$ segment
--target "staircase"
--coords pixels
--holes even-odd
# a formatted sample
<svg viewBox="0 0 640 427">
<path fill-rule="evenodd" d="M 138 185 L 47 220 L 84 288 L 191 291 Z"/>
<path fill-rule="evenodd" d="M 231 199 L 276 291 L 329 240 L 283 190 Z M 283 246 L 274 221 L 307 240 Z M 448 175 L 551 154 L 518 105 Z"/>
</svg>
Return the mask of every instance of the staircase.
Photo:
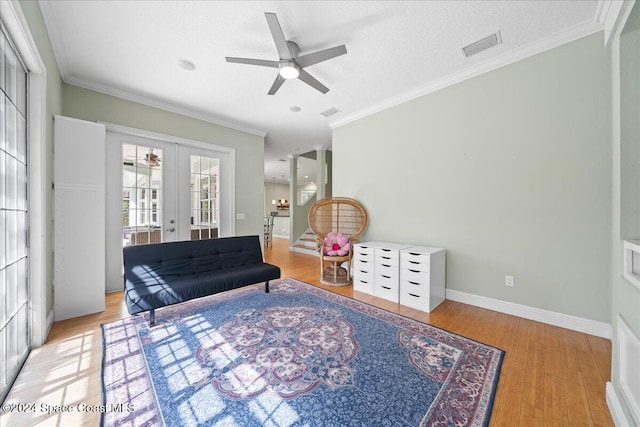
<svg viewBox="0 0 640 427">
<path fill-rule="evenodd" d="M 309 228 L 295 243 L 291 249 L 295 252 L 302 253 L 316 256 L 320 255 L 318 253 L 315 234 Z"/>
</svg>

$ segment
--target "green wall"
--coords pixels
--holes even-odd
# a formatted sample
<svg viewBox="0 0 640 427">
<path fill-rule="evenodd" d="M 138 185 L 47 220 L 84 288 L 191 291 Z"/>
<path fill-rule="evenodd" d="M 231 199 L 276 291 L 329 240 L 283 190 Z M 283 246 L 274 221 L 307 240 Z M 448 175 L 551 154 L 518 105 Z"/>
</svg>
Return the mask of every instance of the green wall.
<svg viewBox="0 0 640 427">
<path fill-rule="evenodd" d="M 439 246 L 447 249 L 447 288 L 455 290 L 602 322 L 610 323 L 610 286 L 611 204 L 612 194 L 610 50 L 604 47 L 601 32 L 336 128 L 333 133 L 333 195 L 357 198 L 364 204 L 371 218 L 364 239 Z M 515 287 L 505 287 L 505 275 L 515 276 Z"/>
</svg>

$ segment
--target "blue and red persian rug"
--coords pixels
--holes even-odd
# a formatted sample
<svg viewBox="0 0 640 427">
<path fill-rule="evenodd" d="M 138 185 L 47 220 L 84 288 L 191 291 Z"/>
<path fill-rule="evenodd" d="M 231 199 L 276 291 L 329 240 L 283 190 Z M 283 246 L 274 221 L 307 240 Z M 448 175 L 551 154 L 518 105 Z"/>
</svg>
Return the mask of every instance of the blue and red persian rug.
<svg viewBox="0 0 640 427">
<path fill-rule="evenodd" d="M 504 351 L 293 279 L 271 282 L 271 292 L 265 295 L 263 285 L 251 286 L 163 309 L 159 312 L 156 325 L 150 329 L 144 317 L 138 316 L 103 325 L 103 424 L 141 426 L 356 426 L 488 426 Z"/>
</svg>

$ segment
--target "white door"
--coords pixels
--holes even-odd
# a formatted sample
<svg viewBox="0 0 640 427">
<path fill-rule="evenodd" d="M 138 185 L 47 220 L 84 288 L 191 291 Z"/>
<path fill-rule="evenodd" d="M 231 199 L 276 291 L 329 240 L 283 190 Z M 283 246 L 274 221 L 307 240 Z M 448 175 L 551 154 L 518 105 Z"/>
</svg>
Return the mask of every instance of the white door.
<svg viewBox="0 0 640 427">
<path fill-rule="evenodd" d="M 107 131 L 107 252 L 106 256 L 107 272 L 107 291 L 121 290 L 123 285 L 122 272 L 122 248 L 126 246 L 161 243 L 170 241 L 205 239 L 234 235 L 233 204 L 232 154 L 227 151 L 206 148 L 203 144 L 151 133 L 150 137 L 112 131 Z"/>
<path fill-rule="evenodd" d="M 176 145 L 170 143 L 129 136 L 120 138 L 116 135 L 119 140 L 121 151 L 121 226 L 122 246 L 132 246 L 172 241 L 177 240 L 178 230 L 177 204 L 175 199 L 177 194 L 176 179 Z"/>
</svg>

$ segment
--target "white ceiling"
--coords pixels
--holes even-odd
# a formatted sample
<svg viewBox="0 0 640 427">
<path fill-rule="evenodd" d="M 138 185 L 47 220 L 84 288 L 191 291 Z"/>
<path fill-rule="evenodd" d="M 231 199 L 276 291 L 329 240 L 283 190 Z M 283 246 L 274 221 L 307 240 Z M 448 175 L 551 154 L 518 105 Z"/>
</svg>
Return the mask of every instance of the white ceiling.
<svg viewBox="0 0 640 427">
<path fill-rule="evenodd" d="M 288 179 L 289 171 L 287 156 L 312 151 L 316 145 L 331 147 L 331 127 L 365 115 L 600 30 L 609 1 L 268 1 L 41 1 L 40 5 L 63 78 L 65 82 L 266 136 L 265 157 L 265 181 Z M 307 71 L 331 89 L 325 96 L 299 80 L 287 81 L 274 96 L 266 95 L 277 74 L 277 69 L 225 62 L 225 56 L 278 60 L 278 55 L 263 12 L 276 12 L 286 38 L 298 44 L 302 55 L 345 43 L 348 54 L 308 67 Z M 462 56 L 460 48 L 500 30 L 503 43 L 470 58 Z M 176 65 L 179 59 L 191 60 L 197 68 L 187 72 Z M 319 113 L 331 107 L 341 111 L 326 119 Z M 290 112 L 292 106 L 300 106 L 301 112 Z"/>
</svg>

